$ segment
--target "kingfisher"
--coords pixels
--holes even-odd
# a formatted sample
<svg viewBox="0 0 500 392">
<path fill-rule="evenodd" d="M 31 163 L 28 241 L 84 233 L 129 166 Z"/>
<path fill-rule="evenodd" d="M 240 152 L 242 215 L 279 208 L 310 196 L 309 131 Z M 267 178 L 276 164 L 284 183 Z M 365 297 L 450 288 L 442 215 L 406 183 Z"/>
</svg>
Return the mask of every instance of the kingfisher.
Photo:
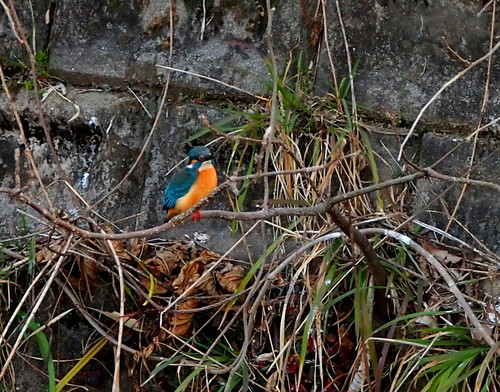
<svg viewBox="0 0 500 392">
<path fill-rule="evenodd" d="M 201 200 L 209 195 L 216 188 L 218 183 L 217 174 L 212 161 L 213 158 L 208 148 L 203 146 L 196 146 L 190 150 L 188 154 L 189 162 L 188 166 L 177 172 L 173 175 L 164 192 L 162 209 L 167 211 L 167 215 L 165 222 L 169 221 L 172 217 L 186 211 L 195 205 Z M 193 216 L 194 220 L 201 218 L 201 214 L 197 211 Z"/>
</svg>

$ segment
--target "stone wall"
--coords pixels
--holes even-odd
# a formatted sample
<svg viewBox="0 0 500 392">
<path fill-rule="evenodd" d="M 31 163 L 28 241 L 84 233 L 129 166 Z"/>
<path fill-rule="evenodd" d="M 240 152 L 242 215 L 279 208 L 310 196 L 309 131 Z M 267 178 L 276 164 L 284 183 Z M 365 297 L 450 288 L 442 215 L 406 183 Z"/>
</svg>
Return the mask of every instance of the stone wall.
<svg viewBox="0 0 500 392">
<path fill-rule="evenodd" d="M 119 224 L 134 230 L 161 223 L 160 196 L 167 181 L 166 174 L 185 154 L 184 140 L 201 129 L 197 114 L 204 113 L 213 121 L 224 118 L 224 105 L 255 101 L 254 95 L 269 95 L 268 47 L 265 33 L 268 21 L 265 1 L 213 1 L 107 0 L 34 2 L 32 11 L 28 0 L 18 0 L 15 6 L 30 41 L 35 37 L 36 52 L 48 54 L 49 75 L 62 80 L 67 90 L 65 98 L 53 93 L 43 103 L 56 146 L 74 187 L 91 203 L 100 199 L 125 175 L 137 157 L 152 126 L 168 71 L 158 65 L 167 65 L 172 54 L 172 67 L 185 72 L 172 72 L 166 106 L 144 158 L 123 186 L 95 208 L 99 213 L 111 220 L 127 218 Z M 286 0 L 274 2 L 272 43 L 280 74 L 286 71 L 289 59 L 301 56 L 315 77 L 316 94 L 323 95 L 334 87 L 331 64 L 335 67 L 337 83 L 348 74 L 343 28 L 348 40 L 353 63 L 358 62 L 354 88 L 357 104 L 367 112 L 374 127 L 403 134 L 422 107 L 443 84 L 489 50 L 492 10 L 480 1 L 438 0 L 419 1 L 379 0 L 340 1 L 340 11 L 333 1 L 327 1 L 324 19 L 318 11 L 322 3 Z M 500 62 L 496 53 L 451 85 L 425 113 L 411 147 L 420 166 L 430 165 L 475 130 L 481 117 L 482 125 L 495 119 L 500 111 Z M 9 21 L 3 11 L 0 21 L 0 58 L 45 180 L 50 183 L 55 173 L 36 113 L 32 91 L 16 85 L 28 63 L 24 52 L 11 31 Z M 473 235 L 495 252 L 499 252 L 500 213 L 498 189 L 469 186 L 451 231 L 478 247 Z M 472 138 L 437 167 L 445 174 L 462 176 L 470 169 L 469 159 L 475 149 L 472 178 L 500 183 L 498 124 L 480 133 L 478 142 L 474 147 Z M 13 151 L 19 144 L 15 122 L 6 94 L 0 95 L 0 186 L 12 186 L 14 171 Z M 461 187 L 439 196 L 445 184 L 422 180 L 415 206 L 417 210 L 433 197 L 439 200 L 422 219 L 435 220 L 439 227 L 446 227 L 446 217 L 452 211 Z M 200 222 L 170 233 L 175 236 L 196 231 L 210 231 L 214 242 L 210 245 L 221 250 L 230 245 L 233 239 L 224 222 Z M 3 238 L 15 235 L 23 224 L 15 204 L 5 196 L 0 196 L 2 206 L 0 234 Z M 70 212 L 75 205 L 67 186 L 58 182 L 50 186 L 50 191 Z M 395 139 L 385 140 L 375 135 L 374 145 L 381 156 L 397 155 Z M 391 176 L 400 164 L 389 157 L 390 167 L 381 166 L 382 175 Z M 322 21 L 327 21 L 328 49 L 323 40 Z M 223 85 L 191 74 L 196 73 L 227 83 Z M 212 207 L 228 208 L 221 196 Z M 486 85 L 489 93 L 485 110 L 481 110 Z"/>
</svg>

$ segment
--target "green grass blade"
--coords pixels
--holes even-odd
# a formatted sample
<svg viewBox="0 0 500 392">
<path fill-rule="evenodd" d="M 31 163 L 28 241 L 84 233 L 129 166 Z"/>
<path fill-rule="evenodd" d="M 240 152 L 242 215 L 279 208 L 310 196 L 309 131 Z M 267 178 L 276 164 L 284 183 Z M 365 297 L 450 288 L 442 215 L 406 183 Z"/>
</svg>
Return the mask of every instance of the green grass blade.
<svg viewBox="0 0 500 392">
<path fill-rule="evenodd" d="M 31 276 L 33 272 L 36 260 L 35 258 L 36 254 L 36 239 L 34 235 L 30 240 L 27 247 L 28 251 L 28 275 Z"/>
<path fill-rule="evenodd" d="M 363 141 L 364 146 L 366 153 L 370 166 L 372 178 L 374 184 L 378 184 L 380 181 L 380 179 L 375 159 L 375 155 L 373 150 L 367 133 L 361 130 L 361 134 Z M 384 204 L 380 196 L 380 191 L 375 192 L 377 199 L 377 203 L 378 207 L 382 209 L 384 208 Z"/>
<path fill-rule="evenodd" d="M 48 382 L 48 392 L 56 392 L 55 375 L 55 369 L 50 346 L 46 335 L 41 331 L 34 335 L 37 341 L 41 355 L 47 368 Z M 33 320 L 31 320 L 29 324 L 29 328 L 34 332 L 41 328 L 40 324 Z M 22 318 L 26 316 L 25 312 L 19 311 L 18 316 Z"/>
<path fill-rule="evenodd" d="M 162 371 L 169 366 L 185 358 L 180 356 L 175 356 L 168 359 L 157 364 L 155 368 L 154 368 L 149 376 L 141 385 L 141 387 L 143 386 L 152 380 L 158 373 Z"/>
<path fill-rule="evenodd" d="M 204 370 L 204 368 L 200 367 L 192 371 L 181 383 L 176 389 L 175 392 L 179 392 L 183 391 L 188 387 L 190 383 L 200 372 Z"/>
</svg>

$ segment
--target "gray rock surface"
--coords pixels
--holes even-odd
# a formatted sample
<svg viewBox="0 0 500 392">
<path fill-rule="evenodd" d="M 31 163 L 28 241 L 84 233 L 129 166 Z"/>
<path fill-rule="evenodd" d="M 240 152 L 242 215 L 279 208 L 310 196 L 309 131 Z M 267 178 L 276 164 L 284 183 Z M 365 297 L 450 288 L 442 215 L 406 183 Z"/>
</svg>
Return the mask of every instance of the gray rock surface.
<svg viewBox="0 0 500 392">
<path fill-rule="evenodd" d="M 464 190 L 464 184 L 443 181 L 437 179 L 419 180 L 417 202 L 415 211 L 428 223 L 443 229 L 447 227 L 451 218 L 449 232 L 480 250 L 485 251 L 485 247 L 495 253 L 500 254 L 500 210 L 499 206 L 500 196 L 499 190 L 488 186 L 475 184 L 467 185 Z M 422 138 L 422 144 L 420 164 L 424 167 L 431 166 L 443 157 L 443 153 L 457 148 L 433 169 L 445 175 L 465 178 L 469 172 L 471 179 L 488 182 L 500 186 L 500 157 L 498 142 L 485 140 L 481 141 L 475 146 L 472 140 L 429 133 Z M 453 220 L 451 217 L 457 205 L 459 205 Z"/>
<path fill-rule="evenodd" d="M 64 0 L 58 2 L 51 38 L 51 50 L 50 65 L 53 73 L 78 83 L 88 85 L 97 84 L 158 86 L 165 81 L 166 70 L 156 65 L 168 65 L 171 36 L 173 40 L 172 66 L 183 71 L 198 73 L 217 79 L 255 94 L 264 94 L 269 91 L 266 83 L 270 78 L 265 61 L 267 46 L 264 36 L 267 23 L 264 1 L 225 1 L 207 2 L 177 1 L 173 3 L 155 0 L 151 1 L 105 2 L 97 0 L 81 3 Z M 277 7 L 275 50 L 281 65 L 287 59 L 289 51 L 299 42 L 300 14 L 292 3 L 281 2 Z M 172 87 L 197 94 L 235 94 L 234 90 L 192 75 L 174 72 L 172 76 Z"/>
<path fill-rule="evenodd" d="M 500 210 L 499 206 L 500 194 L 500 151 L 498 141 L 492 138 L 479 140 L 474 148 L 473 137 L 469 140 L 442 128 L 439 132 L 429 132 L 418 135 L 405 149 L 405 153 L 416 164 L 423 168 L 432 167 L 438 174 L 465 179 L 470 172 L 470 179 L 490 184 L 468 183 L 448 232 L 484 252 L 488 250 L 500 254 Z M 456 206 L 463 187 L 463 183 L 455 183 L 450 179 L 424 178 L 416 181 L 412 213 L 420 220 L 441 229 L 446 228 Z M 376 132 L 388 132 L 387 127 L 377 126 L 370 138 L 372 147 L 376 154 L 377 168 L 382 182 L 400 176 L 406 162 L 397 160 L 400 146 L 396 136 L 384 135 Z M 394 188 L 394 194 L 397 196 L 403 185 Z M 409 129 L 398 130 L 404 135 Z"/>
<path fill-rule="evenodd" d="M 21 0 L 14 2 L 19 20 L 25 31 L 26 37 L 30 43 L 35 54 L 40 51 L 45 51 L 47 47 L 50 34 L 51 19 L 48 16 L 55 3 L 50 1 L 44 2 Z M 2 6 L 0 9 L 0 62 L 5 71 L 13 70 L 13 72 L 21 72 L 20 68 L 29 69 L 29 59 L 24 47 L 20 43 L 21 35 L 13 33 L 12 27 L 15 23 L 15 18 L 10 12 L 7 14 Z"/>
<path fill-rule="evenodd" d="M 483 6 L 480 2 L 435 0 L 421 1 L 362 0 L 354 2 L 340 2 L 342 18 L 353 62 L 358 58 L 359 66 L 355 75 L 355 90 L 357 103 L 375 111 L 391 113 L 401 117 L 412 119 L 443 84 L 465 68 L 471 62 L 483 56 L 489 51 L 491 12 L 481 11 Z M 476 125 L 481 108 L 487 73 L 487 62 L 483 62 L 448 88 L 426 112 L 424 119 L 441 124 L 451 122 Z M 339 79 L 348 75 L 345 46 L 334 1 L 328 3 L 328 33 L 330 49 Z M 494 119 L 500 111 L 500 58 L 497 53 L 492 59 L 489 89 L 489 101 L 485 117 L 486 121 Z M 317 85 L 318 93 L 324 94 L 332 84 L 330 65 L 326 46 L 323 46 L 320 55 Z"/>
</svg>

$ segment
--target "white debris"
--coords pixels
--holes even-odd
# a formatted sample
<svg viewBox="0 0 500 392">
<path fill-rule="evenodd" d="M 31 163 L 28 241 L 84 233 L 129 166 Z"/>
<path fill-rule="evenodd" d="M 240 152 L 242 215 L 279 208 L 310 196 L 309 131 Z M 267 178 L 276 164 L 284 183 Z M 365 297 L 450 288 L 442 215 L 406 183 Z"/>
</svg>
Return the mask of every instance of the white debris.
<svg viewBox="0 0 500 392">
<path fill-rule="evenodd" d="M 487 317 L 489 321 L 496 324 L 500 324 L 500 303 L 497 303 L 495 307 L 495 311 L 489 312 L 487 313 Z"/>
<path fill-rule="evenodd" d="M 211 237 L 211 236 L 205 233 L 203 233 L 195 232 L 193 235 L 193 239 L 198 242 L 201 243 L 206 243 Z"/>
<path fill-rule="evenodd" d="M 97 127 L 99 126 L 99 122 L 97 118 L 98 117 L 92 116 L 89 121 L 88 124 L 88 125 L 93 127 Z"/>
<path fill-rule="evenodd" d="M 84 190 L 88 188 L 89 183 L 88 178 L 89 180 L 89 173 L 87 172 L 85 172 L 81 180 L 81 188 Z"/>
</svg>

